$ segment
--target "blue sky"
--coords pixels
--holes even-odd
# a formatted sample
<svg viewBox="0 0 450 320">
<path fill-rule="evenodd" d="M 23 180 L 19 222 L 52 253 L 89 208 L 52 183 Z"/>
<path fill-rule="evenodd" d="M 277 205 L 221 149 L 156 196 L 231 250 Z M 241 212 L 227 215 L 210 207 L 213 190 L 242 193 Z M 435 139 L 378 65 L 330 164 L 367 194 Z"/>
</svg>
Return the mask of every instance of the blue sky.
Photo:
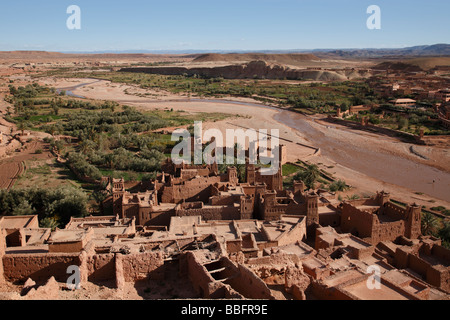
<svg viewBox="0 0 450 320">
<path fill-rule="evenodd" d="M 330 48 L 389 48 L 450 42 L 450 0 L 429 0 L 425 1 L 409 0 L 228 0 L 167 0 L 163 1 L 143 0 L 112 1 L 96 0 L 15 0 L 0 2 L 0 50 L 90 51 L 119 50 L 187 50 L 192 49 L 215 50 L 276 50 Z M 381 9 L 381 30 L 368 30 L 365 24 L 369 16 L 366 12 L 369 5 L 378 5 Z M 81 30 L 69 30 L 66 26 L 66 21 L 69 16 L 66 12 L 69 5 L 78 5 L 81 9 Z"/>
</svg>

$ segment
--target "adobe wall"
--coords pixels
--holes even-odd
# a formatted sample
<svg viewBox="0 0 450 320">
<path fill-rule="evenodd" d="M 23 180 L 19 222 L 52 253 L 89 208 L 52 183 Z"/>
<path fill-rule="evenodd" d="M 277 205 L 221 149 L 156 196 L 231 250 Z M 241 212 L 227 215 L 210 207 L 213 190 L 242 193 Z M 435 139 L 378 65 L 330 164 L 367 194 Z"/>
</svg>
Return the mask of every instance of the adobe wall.
<svg viewBox="0 0 450 320">
<path fill-rule="evenodd" d="M 450 250 L 440 245 L 433 245 L 431 252 L 433 256 L 435 256 L 440 259 L 446 262 L 448 266 L 449 264 L 450 266 Z"/>
<path fill-rule="evenodd" d="M 148 220 L 144 222 L 144 225 L 163 226 L 169 226 L 170 224 L 171 217 L 176 215 L 174 210 L 167 210 L 169 211 L 159 212 L 152 212 L 148 218 Z"/>
<path fill-rule="evenodd" d="M 196 259 L 195 255 L 191 252 L 186 252 L 186 259 L 187 275 L 193 286 L 195 291 L 203 298 L 209 298 L 212 293 L 213 295 L 215 290 L 211 290 L 210 284 L 215 282 L 214 278 L 210 275 L 207 269 Z M 217 287 L 216 290 L 220 290 Z"/>
<path fill-rule="evenodd" d="M 49 244 L 49 252 L 54 253 L 78 253 L 85 247 L 86 243 L 86 241 L 78 241 L 74 242 L 61 243 L 53 244 Z"/>
<path fill-rule="evenodd" d="M 357 298 L 352 295 L 342 291 L 337 288 L 329 288 L 319 282 L 315 281 L 314 280 L 311 284 L 311 290 L 315 297 L 320 300 L 357 300 Z"/>
<path fill-rule="evenodd" d="M 405 221 L 401 220 L 387 223 L 376 223 L 373 228 L 372 233 L 371 243 L 376 244 L 382 241 L 393 241 L 400 236 L 405 235 Z"/>
<path fill-rule="evenodd" d="M 374 222 L 376 216 L 368 212 L 360 210 L 348 203 L 344 202 L 342 205 L 341 224 L 341 229 L 343 233 L 351 233 L 361 238 L 370 238 L 372 235 L 372 230 Z"/>
<path fill-rule="evenodd" d="M 97 254 L 92 256 L 88 256 L 86 260 L 86 264 L 88 281 L 92 282 L 105 281 L 115 279 L 115 254 Z"/>
<path fill-rule="evenodd" d="M 211 188 L 210 186 L 221 182 L 221 178 L 217 176 L 212 177 L 208 177 L 196 178 L 192 180 L 183 182 L 183 184 L 170 186 L 165 186 L 162 190 L 161 198 L 161 202 L 166 203 L 179 203 L 184 200 L 187 201 L 197 201 L 208 202 L 208 200 L 211 195 Z"/>
<path fill-rule="evenodd" d="M 337 227 L 341 225 L 341 213 L 337 211 L 335 213 L 319 214 L 319 224 L 324 227 L 327 226 Z"/>
<path fill-rule="evenodd" d="M 7 281 L 15 283 L 25 282 L 28 278 L 30 278 L 37 282 L 46 281 L 53 276 L 59 282 L 63 282 L 65 283 L 70 275 L 67 274 L 67 268 L 72 265 L 80 266 L 81 264 L 79 254 L 58 254 L 45 253 L 41 254 L 8 254 L 3 257 L 4 272 L 5 278 Z"/>
<path fill-rule="evenodd" d="M 270 248 L 279 246 L 277 241 L 265 241 L 263 242 L 259 242 L 258 241 L 257 246 L 260 251 L 265 251 L 263 250 Z"/>
<path fill-rule="evenodd" d="M 406 217 L 406 209 L 398 205 L 391 202 L 387 202 L 384 207 L 383 210 L 383 214 L 385 214 L 393 218 L 400 219 L 405 219 Z"/>
<path fill-rule="evenodd" d="M 255 273 L 245 266 L 241 264 L 238 264 L 237 271 L 239 275 L 226 282 L 235 290 L 247 298 L 252 299 L 264 299 L 273 300 L 275 299 L 270 290 L 261 278 L 257 277 Z M 232 264 L 231 260 L 228 264 Z"/>
<path fill-rule="evenodd" d="M 230 240 L 226 241 L 226 249 L 229 254 L 232 253 L 237 253 L 242 251 L 242 241 L 241 239 L 238 239 L 234 240 Z"/>
<path fill-rule="evenodd" d="M 408 268 L 412 270 L 422 276 L 428 283 L 441 289 L 447 292 L 450 292 L 450 268 L 446 268 L 438 265 L 434 266 L 425 260 L 414 254 L 412 254 L 400 249 L 397 249 L 395 255 L 395 261 L 396 267 L 405 269 Z M 441 249 L 437 249 L 438 251 Z"/>
<path fill-rule="evenodd" d="M 20 229 L 5 229 L 5 233 L 6 245 L 9 247 L 21 247 L 25 240 L 22 233 L 21 234 Z"/>
<path fill-rule="evenodd" d="M 241 216 L 239 207 L 229 206 L 224 207 L 211 207 L 213 208 L 208 207 L 187 209 L 180 209 L 176 210 L 176 216 L 201 216 L 205 221 L 214 220 L 240 220 Z"/>
<path fill-rule="evenodd" d="M 306 223 L 306 219 L 303 219 L 301 222 L 296 225 L 290 230 L 282 235 L 278 240 L 278 246 L 283 246 L 296 243 L 296 242 L 301 241 L 305 238 L 306 238 L 307 232 Z"/>
<path fill-rule="evenodd" d="M 5 253 L 6 245 L 4 235 L 4 233 L 2 229 L 0 229 L 0 284 L 4 283 L 5 282 L 3 264 L 3 257 Z"/>
<path fill-rule="evenodd" d="M 307 211 L 306 203 L 297 204 L 293 202 L 287 204 L 283 204 L 272 202 L 271 197 L 266 195 L 264 200 L 259 207 L 260 208 L 259 213 L 259 219 L 269 221 L 279 220 L 281 215 L 306 215 Z"/>
<path fill-rule="evenodd" d="M 134 281 L 147 279 L 160 280 L 164 279 L 164 263 L 163 254 L 160 252 L 147 252 L 143 253 L 124 255 L 117 255 L 115 258 L 121 260 L 123 270 L 123 274 L 125 282 L 134 282 Z"/>
<path fill-rule="evenodd" d="M 233 203 L 240 202 L 240 196 L 214 196 L 210 198 L 209 199 L 209 204 L 212 205 L 216 206 L 221 205 L 232 205 Z"/>
<path fill-rule="evenodd" d="M 448 268 L 443 270 L 442 268 L 437 268 L 430 266 L 427 270 L 426 277 L 426 281 L 431 284 L 447 292 L 448 293 L 450 293 L 450 271 Z"/>
<path fill-rule="evenodd" d="M 123 204 L 122 202 L 122 211 L 121 218 L 131 218 L 135 217 L 138 222 L 139 220 L 139 205 L 135 203 L 127 204 Z"/>
</svg>

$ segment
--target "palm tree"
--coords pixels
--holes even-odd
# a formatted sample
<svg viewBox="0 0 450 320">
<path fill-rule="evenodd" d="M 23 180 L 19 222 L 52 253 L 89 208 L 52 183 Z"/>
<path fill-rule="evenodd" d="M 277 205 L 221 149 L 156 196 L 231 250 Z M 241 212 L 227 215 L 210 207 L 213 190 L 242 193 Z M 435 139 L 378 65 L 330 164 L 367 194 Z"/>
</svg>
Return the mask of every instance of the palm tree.
<svg viewBox="0 0 450 320">
<path fill-rule="evenodd" d="M 320 177 L 320 171 L 318 166 L 314 164 L 308 164 L 304 170 L 296 175 L 294 179 L 297 180 L 302 180 L 309 189 L 314 189 L 314 185 Z"/>
<path fill-rule="evenodd" d="M 50 228 L 52 231 L 56 229 L 59 225 L 58 221 L 55 218 L 51 217 L 47 217 L 42 220 L 41 219 L 40 227 L 43 228 Z"/>
<path fill-rule="evenodd" d="M 438 228 L 438 222 L 435 216 L 429 212 L 425 212 L 422 216 L 421 224 L 422 234 L 425 235 L 431 235 L 435 234 Z"/>
</svg>

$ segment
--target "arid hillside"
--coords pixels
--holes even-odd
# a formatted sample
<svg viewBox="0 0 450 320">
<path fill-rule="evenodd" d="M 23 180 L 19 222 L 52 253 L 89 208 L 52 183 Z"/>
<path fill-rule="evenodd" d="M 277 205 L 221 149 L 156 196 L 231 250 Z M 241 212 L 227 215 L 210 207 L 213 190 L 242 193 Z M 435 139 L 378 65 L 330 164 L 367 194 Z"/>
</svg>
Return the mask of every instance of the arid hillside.
<svg viewBox="0 0 450 320">
<path fill-rule="evenodd" d="M 407 59 L 395 60 L 391 60 L 383 62 L 375 66 L 374 69 L 386 70 L 388 69 L 397 71 L 408 72 L 415 72 L 426 71 L 434 68 L 438 66 L 450 66 L 450 56 L 445 57 L 420 57 Z"/>
<path fill-rule="evenodd" d="M 227 79 L 279 79 L 302 80 L 325 81 L 344 81 L 350 79 L 367 77 L 371 74 L 366 71 L 359 71 L 350 69 L 334 70 L 322 70 L 321 68 L 309 69 L 292 69 L 288 67 L 276 64 L 270 64 L 264 61 L 254 61 L 244 64 L 238 64 L 216 67 L 164 67 L 134 68 L 124 68 L 119 71 L 124 72 L 130 72 L 169 75 L 186 75 L 191 76 L 198 75 L 203 77 L 212 78 L 221 77 Z"/>
<path fill-rule="evenodd" d="M 320 61 L 321 59 L 316 56 L 312 54 L 272 54 L 254 53 L 236 54 L 230 53 L 232 54 L 204 54 L 200 56 L 193 60 L 194 63 L 199 62 L 243 62 L 247 62 L 260 60 L 265 61 L 271 63 L 285 65 L 302 65 L 306 61 Z"/>
</svg>

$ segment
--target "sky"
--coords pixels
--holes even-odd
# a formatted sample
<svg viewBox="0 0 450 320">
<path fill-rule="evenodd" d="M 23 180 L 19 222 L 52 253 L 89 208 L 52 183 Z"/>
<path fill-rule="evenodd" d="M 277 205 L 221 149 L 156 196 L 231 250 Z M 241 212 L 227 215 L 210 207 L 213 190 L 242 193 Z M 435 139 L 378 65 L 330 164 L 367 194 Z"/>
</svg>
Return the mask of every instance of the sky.
<svg viewBox="0 0 450 320">
<path fill-rule="evenodd" d="M 25 50 L 36 50 L 65 52 L 147 50 L 171 50 L 175 51 L 202 50 L 245 51 L 340 48 L 394 48 L 441 43 L 450 43 L 450 1 L 444 0 L 298 0 L 168 0 L 161 1 L 145 0 L 68 0 L 1 0 L 0 5 L 0 51 Z M 71 15 L 66 12 L 69 5 L 77 5 L 81 11 L 81 30 L 70 30 L 65 23 Z M 381 11 L 381 29 L 370 30 L 365 23 L 371 15 L 366 12 L 369 5 L 378 5 Z"/>
</svg>

